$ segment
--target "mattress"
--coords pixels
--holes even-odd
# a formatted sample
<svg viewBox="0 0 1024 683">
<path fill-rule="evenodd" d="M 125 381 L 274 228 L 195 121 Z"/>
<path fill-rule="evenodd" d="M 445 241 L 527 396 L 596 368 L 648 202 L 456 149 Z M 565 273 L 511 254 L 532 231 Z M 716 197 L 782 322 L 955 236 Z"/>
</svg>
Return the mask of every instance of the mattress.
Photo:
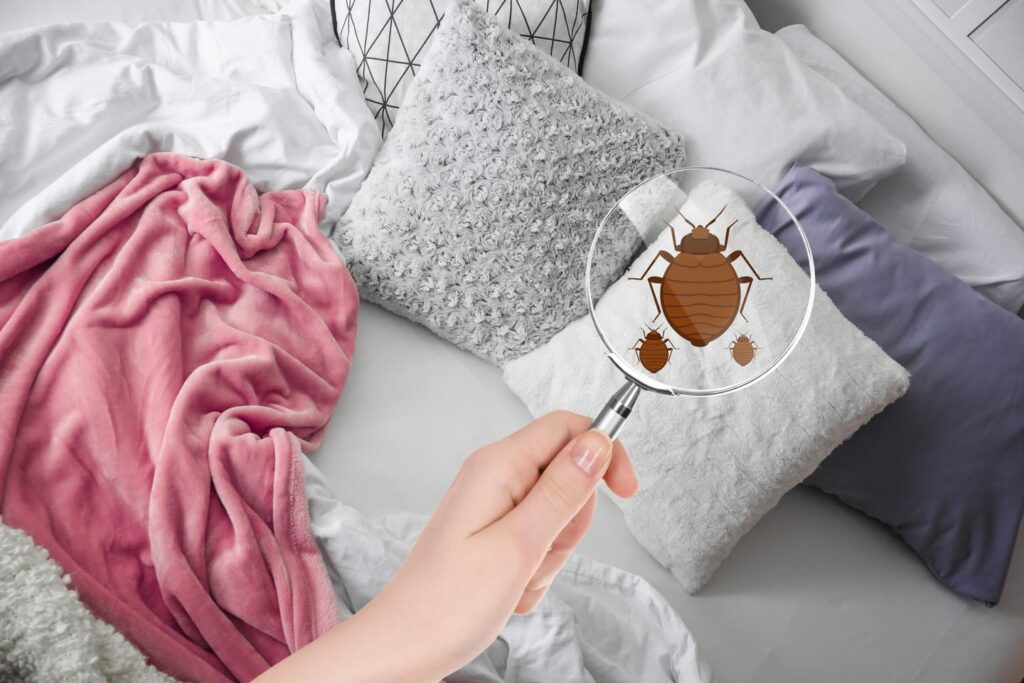
<svg viewBox="0 0 1024 683">
<path fill-rule="evenodd" d="M 690 596 L 631 537 L 617 508 L 603 496 L 580 553 L 640 574 L 665 595 L 691 629 L 719 681 L 1016 681 L 1024 670 L 1024 552 L 1019 542 L 1000 606 L 990 609 L 948 593 L 891 531 L 818 492 L 800 487 L 792 491 L 742 540 L 712 580 L 697 596 Z M 530 419 L 527 410 L 503 383 L 498 369 L 374 305 L 364 305 L 360 315 L 355 364 L 321 449 L 311 455 L 343 501 L 370 515 L 406 510 L 430 513 L 465 457 L 475 448 L 517 429 Z M 144 4 L 114 0 L 84 0 L 71 6 L 56 0 L 4 4 L 0 28 L 8 30 L 58 21 L 105 19 L 136 23 L 146 20 L 227 19 L 259 11 L 240 0 L 157 0 Z"/>
</svg>

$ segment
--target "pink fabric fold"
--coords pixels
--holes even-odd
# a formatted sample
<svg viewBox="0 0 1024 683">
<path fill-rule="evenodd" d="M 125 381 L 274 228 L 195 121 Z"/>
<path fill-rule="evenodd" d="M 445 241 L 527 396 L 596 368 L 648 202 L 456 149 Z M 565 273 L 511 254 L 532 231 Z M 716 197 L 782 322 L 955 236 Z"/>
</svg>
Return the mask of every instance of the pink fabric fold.
<svg viewBox="0 0 1024 683">
<path fill-rule="evenodd" d="M 358 295 L 344 265 L 317 228 L 326 198 L 311 191 L 284 191 L 258 195 L 240 170 L 226 163 L 156 153 L 69 211 L 64 217 L 0 248 L 0 508 L 5 523 L 24 529 L 62 565 L 88 606 L 139 646 L 158 667 L 175 677 L 197 681 L 248 680 L 326 631 L 338 621 L 332 590 L 309 527 L 299 450 L 316 448 L 347 376 L 354 342 Z"/>
</svg>

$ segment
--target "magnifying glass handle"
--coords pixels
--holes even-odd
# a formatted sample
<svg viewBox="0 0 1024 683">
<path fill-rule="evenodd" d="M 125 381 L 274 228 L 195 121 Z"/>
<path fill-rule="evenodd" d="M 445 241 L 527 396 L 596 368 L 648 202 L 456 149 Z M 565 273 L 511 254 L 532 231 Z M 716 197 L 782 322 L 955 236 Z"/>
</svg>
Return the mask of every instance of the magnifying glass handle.
<svg viewBox="0 0 1024 683">
<path fill-rule="evenodd" d="M 630 381 L 626 381 L 624 385 L 616 391 L 592 422 L 591 428 L 603 433 L 613 440 L 618 436 L 631 413 L 641 391 L 640 387 Z"/>
</svg>

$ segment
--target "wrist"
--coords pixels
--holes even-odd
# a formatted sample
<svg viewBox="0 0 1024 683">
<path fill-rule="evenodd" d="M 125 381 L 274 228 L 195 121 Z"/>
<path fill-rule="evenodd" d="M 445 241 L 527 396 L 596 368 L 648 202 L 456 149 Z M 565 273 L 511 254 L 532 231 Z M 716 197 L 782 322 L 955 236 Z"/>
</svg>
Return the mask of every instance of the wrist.
<svg viewBox="0 0 1024 683">
<path fill-rule="evenodd" d="M 353 667 L 339 666 L 339 674 L 343 667 L 345 674 L 338 679 L 347 683 L 436 683 L 460 665 L 444 655 L 440 642 L 443 625 L 439 623 L 425 624 L 417 616 L 418 611 L 410 601 L 400 599 L 386 589 L 355 614 L 334 628 L 324 639 L 332 644 L 331 658 L 338 663 L 353 662 Z M 431 621 L 442 621 L 438 614 Z"/>
<path fill-rule="evenodd" d="M 403 618 L 400 612 L 374 604 L 376 599 L 355 614 L 336 626 L 321 637 L 290 656 L 260 676 L 254 683 L 291 683 L 295 681 L 318 681 L 338 683 L 436 683 L 449 673 L 435 658 L 425 637 L 430 631 L 421 631 L 411 626 L 408 620 L 398 621 Z M 412 638 L 412 630 L 417 630 L 416 636 Z"/>
</svg>

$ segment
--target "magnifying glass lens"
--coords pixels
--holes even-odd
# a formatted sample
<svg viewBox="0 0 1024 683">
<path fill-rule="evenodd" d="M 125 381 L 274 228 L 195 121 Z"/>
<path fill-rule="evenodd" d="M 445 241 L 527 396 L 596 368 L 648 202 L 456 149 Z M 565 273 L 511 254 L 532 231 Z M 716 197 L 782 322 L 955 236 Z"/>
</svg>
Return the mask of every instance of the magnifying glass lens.
<svg viewBox="0 0 1024 683">
<path fill-rule="evenodd" d="M 738 174 L 719 169 L 687 168 L 653 178 L 630 191 L 610 210 L 594 236 L 587 264 L 586 287 L 593 322 L 611 360 L 629 381 L 620 399 L 630 399 L 630 386 L 675 396 L 714 396 L 748 387 L 774 371 L 793 351 L 809 321 L 815 291 L 813 258 L 799 223 L 783 202 L 766 188 Z M 601 271 L 601 238 L 604 231 L 625 221 L 641 232 L 647 245 L 625 274 L 595 301 L 593 293 L 599 289 L 593 275 Z M 805 272 L 781 244 L 758 225 L 754 213 L 761 202 L 778 202 L 792 219 L 803 239 L 809 271 Z"/>
</svg>

